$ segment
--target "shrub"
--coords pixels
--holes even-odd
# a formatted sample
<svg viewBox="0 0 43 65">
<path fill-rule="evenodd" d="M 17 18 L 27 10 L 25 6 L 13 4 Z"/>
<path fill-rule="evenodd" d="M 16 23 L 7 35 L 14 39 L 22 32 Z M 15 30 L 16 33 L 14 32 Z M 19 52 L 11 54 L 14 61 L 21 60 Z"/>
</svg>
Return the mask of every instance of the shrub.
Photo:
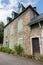
<svg viewBox="0 0 43 65">
<path fill-rule="evenodd" d="M 1 47 L 0 50 L 2 52 L 11 53 L 12 50 L 6 47 Z"/>
<path fill-rule="evenodd" d="M 11 54 L 15 54 L 15 51 L 13 50 L 12 49 Z"/>
<path fill-rule="evenodd" d="M 3 51 L 4 47 L 2 47 L 1 46 L 0 51 Z"/>
<path fill-rule="evenodd" d="M 26 57 L 26 53 L 24 51 L 20 53 L 20 56 Z"/>
<path fill-rule="evenodd" d="M 37 59 L 35 60 L 43 61 L 43 56 L 39 56 L 35 58 Z"/>
<path fill-rule="evenodd" d="M 21 45 L 16 45 L 15 44 L 14 49 L 19 56 L 23 51 L 23 47 L 22 49 Z"/>
<path fill-rule="evenodd" d="M 33 57 L 30 53 L 30 55 L 26 55 L 26 57 L 30 58 L 34 58 Z"/>
<path fill-rule="evenodd" d="M 9 54 L 9 52 L 10 54 L 12 50 L 8 48 L 3 49 L 5 50 L 5 52 Z"/>
</svg>

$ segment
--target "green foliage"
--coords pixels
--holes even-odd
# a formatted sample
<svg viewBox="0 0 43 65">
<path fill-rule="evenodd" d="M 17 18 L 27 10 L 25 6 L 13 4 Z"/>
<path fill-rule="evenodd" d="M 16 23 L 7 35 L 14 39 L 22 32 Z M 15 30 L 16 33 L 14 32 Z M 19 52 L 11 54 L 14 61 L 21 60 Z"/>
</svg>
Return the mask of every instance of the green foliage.
<svg viewBox="0 0 43 65">
<path fill-rule="evenodd" d="M 26 57 L 26 53 L 24 51 L 20 53 L 20 56 L 25 57 Z"/>
<path fill-rule="evenodd" d="M 3 31 L 4 27 L 4 23 L 2 22 L 0 22 L 0 43 L 4 43 L 3 42 L 4 30 Z"/>
<path fill-rule="evenodd" d="M 9 53 L 7 54 L 11 53 L 12 50 L 6 47 L 1 47 L 0 50 L 2 52 Z"/>
<path fill-rule="evenodd" d="M 15 45 L 14 48 L 18 55 L 20 55 L 23 51 L 23 47 L 22 49 L 21 45 Z"/>
<path fill-rule="evenodd" d="M 4 48 L 5 47 L 1 47 L 0 50 L 2 52 Z"/>
<path fill-rule="evenodd" d="M 12 49 L 11 54 L 15 54 L 15 51 L 13 50 Z"/>
<path fill-rule="evenodd" d="M 29 55 L 26 54 L 26 57 L 30 58 L 34 58 L 33 57 L 31 54 Z"/>
<path fill-rule="evenodd" d="M 4 23 L 2 22 L 0 22 L 0 31 L 3 31 L 4 27 Z"/>
<path fill-rule="evenodd" d="M 35 59 L 43 62 L 43 56 L 39 56 L 35 58 Z"/>
<path fill-rule="evenodd" d="M 0 32 L 0 43 L 3 43 L 3 37 L 4 33 L 2 32 Z"/>
</svg>

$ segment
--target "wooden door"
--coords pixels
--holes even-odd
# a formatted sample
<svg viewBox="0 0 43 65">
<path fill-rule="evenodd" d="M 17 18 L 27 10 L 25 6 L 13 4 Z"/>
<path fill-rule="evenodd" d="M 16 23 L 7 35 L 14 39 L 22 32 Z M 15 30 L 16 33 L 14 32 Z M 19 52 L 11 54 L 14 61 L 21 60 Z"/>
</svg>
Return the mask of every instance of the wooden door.
<svg viewBox="0 0 43 65">
<path fill-rule="evenodd" d="M 32 41 L 33 51 L 33 55 L 36 56 L 40 55 L 40 49 L 39 42 L 39 38 L 33 38 Z"/>
</svg>

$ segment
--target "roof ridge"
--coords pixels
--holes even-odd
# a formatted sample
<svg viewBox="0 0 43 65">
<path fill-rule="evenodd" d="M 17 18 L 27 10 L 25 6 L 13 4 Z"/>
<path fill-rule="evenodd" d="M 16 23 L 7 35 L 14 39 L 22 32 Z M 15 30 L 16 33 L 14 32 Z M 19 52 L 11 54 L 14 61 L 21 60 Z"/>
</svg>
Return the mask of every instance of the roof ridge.
<svg viewBox="0 0 43 65">
<path fill-rule="evenodd" d="M 30 8 L 38 15 L 40 14 L 35 10 L 34 9 L 30 4 L 29 6 L 26 6 L 28 7 L 23 10 L 25 11 L 23 11 L 15 18 L 10 22 L 4 26 L 4 28 L 12 22 L 21 15 L 29 8 Z"/>
</svg>

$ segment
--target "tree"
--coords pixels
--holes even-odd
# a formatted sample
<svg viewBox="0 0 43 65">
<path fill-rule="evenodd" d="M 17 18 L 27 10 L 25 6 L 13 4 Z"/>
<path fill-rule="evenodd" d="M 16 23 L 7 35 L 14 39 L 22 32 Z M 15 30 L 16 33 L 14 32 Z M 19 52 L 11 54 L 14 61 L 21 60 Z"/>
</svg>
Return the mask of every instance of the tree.
<svg viewBox="0 0 43 65">
<path fill-rule="evenodd" d="M 2 22 L 0 22 L 0 44 L 4 43 L 3 42 L 4 30 L 4 23 Z"/>
</svg>

